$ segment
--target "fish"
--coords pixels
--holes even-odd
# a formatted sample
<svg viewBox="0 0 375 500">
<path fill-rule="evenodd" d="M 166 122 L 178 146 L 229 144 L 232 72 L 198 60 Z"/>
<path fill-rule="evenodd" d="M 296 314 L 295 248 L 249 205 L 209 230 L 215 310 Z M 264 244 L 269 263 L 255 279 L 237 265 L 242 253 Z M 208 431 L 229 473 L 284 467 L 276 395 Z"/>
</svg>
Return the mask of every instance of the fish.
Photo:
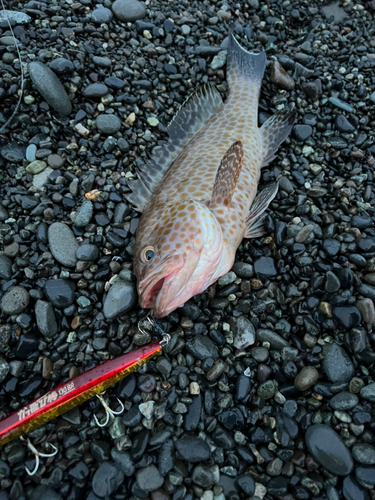
<svg viewBox="0 0 375 500">
<path fill-rule="evenodd" d="M 227 50 L 227 79 L 229 92 L 225 103 L 214 85 L 207 83 L 198 88 L 185 102 L 168 125 L 168 142 L 153 153 L 150 159 L 136 168 L 137 179 L 127 181 L 130 191 L 125 197 L 141 215 L 135 237 L 133 269 L 136 276 L 140 307 L 153 310 L 154 318 L 165 317 L 197 294 L 201 293 L 232 268 L 237 248 L 244 238 L 257 238 L 264 234 L 262 220 L 266 209 L 277 194 L 278 183 L 268 186 L 256 196 L 262 168 L 273 160 L 280 145 L 289 135 L 295 120 L 295 112 L 287 110 L 274 114 L 259 129 L 258 124 L 258 105 L 261 85 L 267 62 L 265 53 L 254 54 L 242 47 L 230 32 Z"/>
</svg>

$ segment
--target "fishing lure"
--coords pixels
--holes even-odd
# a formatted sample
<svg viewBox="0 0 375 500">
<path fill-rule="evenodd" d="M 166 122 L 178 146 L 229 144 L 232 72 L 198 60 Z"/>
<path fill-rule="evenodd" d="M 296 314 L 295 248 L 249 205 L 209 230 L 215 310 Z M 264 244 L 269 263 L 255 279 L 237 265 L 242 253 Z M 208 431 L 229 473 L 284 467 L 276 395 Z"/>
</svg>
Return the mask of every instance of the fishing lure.
<svg viewBox="0 0 375 500">
<path fill-rule="evenodd" d="M 98 425 L 103 426 L 109 421 L 109 415 L 121 413 L 112 411 L 102 398 L 102 394 L 105 390 L 137 369 L 146 362 L 161 352 L 162 347 L 167 343 L 167 335 L 159 342 L 155 342 L 110 360 L 62 384 L 0 421 L 0 445 L 3 445 L 16 438 L 35 429 L 71 409 L 81 404 L 96 395 L 99 397 L 107 413 L 106 423 Z M 53 456 L 57 451 L 48 455 L 32 450 L 32 446 L 28 439 L 27 444 L 36 457 L 41 456 Z"/>
</svg>

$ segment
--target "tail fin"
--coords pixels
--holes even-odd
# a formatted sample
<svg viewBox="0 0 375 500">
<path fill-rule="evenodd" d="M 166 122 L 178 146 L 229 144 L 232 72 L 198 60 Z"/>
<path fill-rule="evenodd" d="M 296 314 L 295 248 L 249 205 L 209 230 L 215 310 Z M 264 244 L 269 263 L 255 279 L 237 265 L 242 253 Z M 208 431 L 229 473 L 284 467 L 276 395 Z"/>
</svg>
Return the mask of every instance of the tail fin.
<svg viewBox="0 0 375 500">
<path fill-rule="evenodd" d="M 267 61 L 265 51 L 258 54 L 254 54 L 249 52 L 240 45 L 234 37 L 232 33 L 230 33 L 229 38 L 227 61 L 227 78 L 230 89 L 233 89 L 240 79 L 246 79 L 254 83 L 258 83 L 259 89 L 263 77 Z"/>
</svg>

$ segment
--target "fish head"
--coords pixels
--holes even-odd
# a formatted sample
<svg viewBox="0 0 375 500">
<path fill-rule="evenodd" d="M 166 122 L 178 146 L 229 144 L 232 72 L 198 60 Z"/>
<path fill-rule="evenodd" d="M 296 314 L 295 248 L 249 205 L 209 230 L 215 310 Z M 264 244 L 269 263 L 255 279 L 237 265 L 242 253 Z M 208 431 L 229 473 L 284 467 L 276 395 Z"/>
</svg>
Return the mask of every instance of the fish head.
<svg viewBox="0 0 375 500">
<path fill-rule="evenodd" d="M 157 221 L 152 224 L 152 229 L 147 223 L 147 218 L 140 223 L 137 234 L 134 257 L 134 271 L 137 277 L 140 302 L 141 307 L 153 309 L 155 317 L 160 318 L 167 315 L 178 307 L 182 305 L 194 295 L 203 291 L 211 284 L 211 279 L 217 268 L 223 252 L 223 238 L 220 224 L 208 206 L 203 203 L 192 200 L 186 200 L 165 206 Z"/>
</svg>

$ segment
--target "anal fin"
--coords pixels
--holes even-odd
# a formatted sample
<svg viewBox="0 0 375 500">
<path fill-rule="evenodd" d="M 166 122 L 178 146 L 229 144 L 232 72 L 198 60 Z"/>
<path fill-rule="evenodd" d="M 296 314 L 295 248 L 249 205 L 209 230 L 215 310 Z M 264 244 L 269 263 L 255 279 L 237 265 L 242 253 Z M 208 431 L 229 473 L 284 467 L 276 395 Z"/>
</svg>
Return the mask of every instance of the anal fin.
<svg viewBox="0 0 375 500">
<path fill-rule="evenodd" d="M 290 133 L 295 120 L 296 114 L 295 112 L 290 112 L 284 111 L 275 114 L 268 119 L 262 126 L 260 129 L 260 133 L 263 143 L 263 155 L 262 168 L 268 164 L 275 158 L 277 150 L 283 141 L 287 138 Z"/>
<path fill-rule="evenodd" d="M 256 197 L 252 205 L 248 216 L 246 220 L 246 225 L 244 234 L 244 238 L 256 238 L 261 236 L 265 234 L 263 227 L 264 212 L 275 197 L 278 191 L 279 186 L 277 182 L 261 191 Z"/>
</svg>

